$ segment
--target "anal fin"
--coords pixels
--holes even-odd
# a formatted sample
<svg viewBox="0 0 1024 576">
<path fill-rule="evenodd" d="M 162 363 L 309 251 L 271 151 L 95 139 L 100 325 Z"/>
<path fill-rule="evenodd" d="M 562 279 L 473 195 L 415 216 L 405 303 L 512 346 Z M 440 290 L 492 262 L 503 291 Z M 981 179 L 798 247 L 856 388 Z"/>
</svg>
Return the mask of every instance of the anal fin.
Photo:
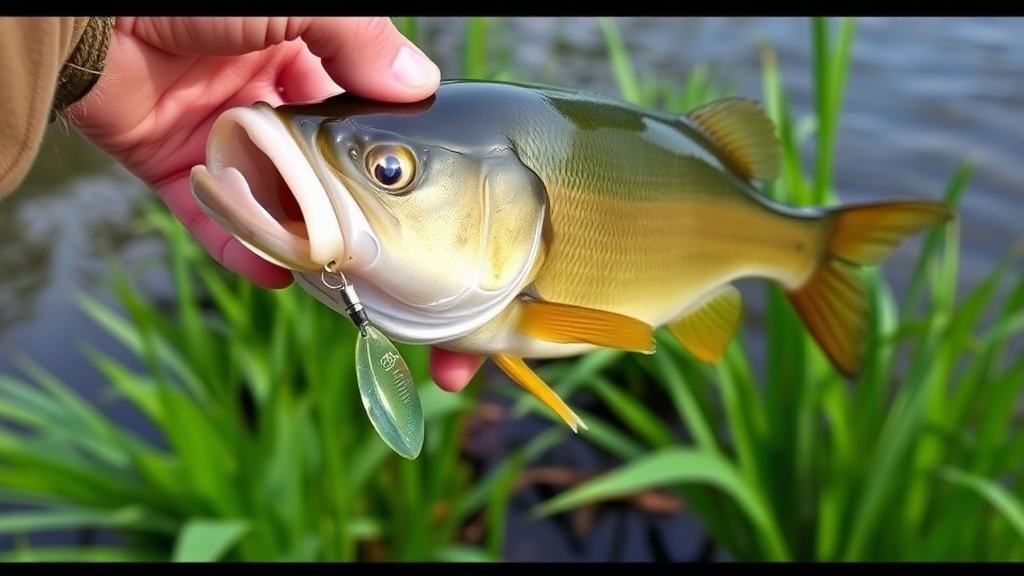
<svg viewBox="0 0 1024 576">
<path fill-rule="evenodd" d="M 547 384 L 534 372 L 526 364 L 521 358 L 507 355 L 497 354 L 491 357 L 496 365 L 515 382 L 532 394 L 561 417 L 574 432 L 578 431 L 577 427 L 587 428 L 583 422 Z"/>
<path fill-rule="evenodd" d="M 731 283 L 717 289 L 701 305 L 685 314 L 668 325 L 669 330 L 686 349 L 701 361 L 714 364 L 720 360 L 733 336 L 740 319 L 742 303 L 739 291 Z"/>
<path fill-rule="evenodd" d="M 655 352 L 654 328 L 644 322 L 625 315 L 580 306 L 525 299 L 521 301 L 522 309 L 519 325 L 521 332 L 531 337 L 550 342 L 569 344 L 580 343 L 635 352 L 650 353 Z"/>
</svg>

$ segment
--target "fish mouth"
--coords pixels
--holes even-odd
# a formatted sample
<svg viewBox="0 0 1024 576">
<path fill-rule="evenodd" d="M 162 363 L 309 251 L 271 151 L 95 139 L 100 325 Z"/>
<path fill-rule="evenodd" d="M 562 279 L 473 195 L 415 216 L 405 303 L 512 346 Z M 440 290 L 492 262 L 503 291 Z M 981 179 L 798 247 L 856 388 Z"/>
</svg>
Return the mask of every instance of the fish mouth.
<svg viewBox="0 0 1024 576">
<path fill-rule="evenodd" d="M 251 108 L 234 108 L 223 113 L 214 123 L 207 144 L 207 164 L 193 167 L 190 177 L 191 189 L 198 204 L 209 216 L 252 251 L 269 262 L 297 272 L 311 272 L 357 260 L 366 263 L 376 259 L 377 244 L 361 211 L 349 192 L 338 178 L 324 173 L 324 163 L 306 149 L 281 117 L 267 104 L 259 103 Z"/>
</svg>

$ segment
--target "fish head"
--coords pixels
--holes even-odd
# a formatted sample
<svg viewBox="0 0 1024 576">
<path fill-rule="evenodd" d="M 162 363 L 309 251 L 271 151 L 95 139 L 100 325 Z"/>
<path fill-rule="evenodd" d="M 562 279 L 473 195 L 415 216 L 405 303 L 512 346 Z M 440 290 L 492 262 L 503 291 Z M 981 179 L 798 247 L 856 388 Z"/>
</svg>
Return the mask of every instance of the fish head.
<svg viewBox="0 0 1024 576">
<path fill-rule="evenodd" d="M 530 282 L 544 251 L 547 196 L 543 181 L 519 159 L 500 127 L 489 128 L 476 122 L 461 131 L 459 98 L 446 99 L 440 94 L 415 104 L 389 104 L 364 100 L 344 94 L 321 103 L 273 108 L 265 104 L 228 110 L 216 120 L 208 141 L 206 165 L 194 167 L 191 177 L 193 193 L 201 207 L 222 226 L 264 259 L 292 270 L 299 284 L 331 308 L 345 310 L 339 294 L 321 279 L 325 267 L 340 271 L 353 284 L 372 322 L 395 340 L 413 343 L 439 343 L 466 335 L 497 316 Z"/>
</svg>

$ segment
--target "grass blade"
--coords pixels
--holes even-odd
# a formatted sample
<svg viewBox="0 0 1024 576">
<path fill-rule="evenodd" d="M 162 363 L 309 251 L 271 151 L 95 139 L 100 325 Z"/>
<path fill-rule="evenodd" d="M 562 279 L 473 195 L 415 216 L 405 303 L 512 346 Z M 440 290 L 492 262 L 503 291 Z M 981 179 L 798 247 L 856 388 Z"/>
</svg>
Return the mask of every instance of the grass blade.
<svg viewBox="0 0 1024 576">
<path fill-rule="evenodd" d="M 151 511 L 139 506 L 130 506 L 117 510 L 81 510 L 67 509 L 45 510 L 4 514 L 0 519 L 0 534 L 14 534 L 53 530 L 68 530 L 94 528 L 127 528 L 135 530 L 173 534 L 177 526 L 175 522 L 155 514 Z"/>
<path fill-rule="evenodd" d="M 633 104 L 642 104 L 642 94 L 639 80 L 629 57 L 629 53 L 614 21 L 610 18 L 605 17 L 597 19 L 608 50 L 608 56 L 611 63 L 612 71 L 617 83 L 622 99 Z"/>
<path fill-rule="evenodd" d="M 942 477 L 949 482 L 969 488 L 984 499 L 1004 517 L 1016 532 L 1019 537 L 1024 541 L 1024 503 L 1003 486 L 989 479 L 954 468 L 945 468 L 941 473 Z"/>
<path fill-rule="evenodd" d="M 611 472 L 569 490 L 540 506 L 539 511 L 544 516 L 564 511 L 593 502 L 634 494 L 644 490 L 681 484 L 707 484 L 722 490 L 731 496 L 754 524 L 765 541 L 766 557 L 771 560 L 780 561 L 789 560 L 789 553 L 765 503 L 761 497 L 742 477 L 731 462 L 717 454 L 685 448 L 669 448 L 637 459 Z"/>
<path fill-rule="evenodd" d="M 185 524 L 179 534 L 172 557 L 173 562 L 212 562 L 220 560 L 230 549 L 249 529 L 249 523 L 241 520 L 220 520 L 192 519 Z"/>
<path fill-rule="evenodd" d="M 120 547 L 90 546 L 88 547 L 54 547 L 23 549 L 4 553 L 0 553 L 0 563 L 17 562 L 49 563 L 56 562 L 97 562 L 101 563 L 122 562 L 161 562 L 166 561 L 166 557 L 146 551 Z"/>
</svg>

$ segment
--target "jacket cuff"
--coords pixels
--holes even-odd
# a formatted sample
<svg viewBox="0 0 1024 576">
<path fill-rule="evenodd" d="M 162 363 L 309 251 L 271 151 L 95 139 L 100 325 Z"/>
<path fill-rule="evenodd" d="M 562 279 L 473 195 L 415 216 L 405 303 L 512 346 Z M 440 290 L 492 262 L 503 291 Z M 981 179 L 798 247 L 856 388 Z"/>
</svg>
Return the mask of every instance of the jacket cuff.
<svg viewBox="0 0 1024 576">
<path fill-rule="evenodd" d="M 95 86 L 103 71 L 113 29 L 114 17 L 95 17 L 89 19 L 81 37 L 62 68 L 59 75 L 50 118 L 51 122 L 56 118 L 56 114 L 83 98 Z"/>
</svg>

